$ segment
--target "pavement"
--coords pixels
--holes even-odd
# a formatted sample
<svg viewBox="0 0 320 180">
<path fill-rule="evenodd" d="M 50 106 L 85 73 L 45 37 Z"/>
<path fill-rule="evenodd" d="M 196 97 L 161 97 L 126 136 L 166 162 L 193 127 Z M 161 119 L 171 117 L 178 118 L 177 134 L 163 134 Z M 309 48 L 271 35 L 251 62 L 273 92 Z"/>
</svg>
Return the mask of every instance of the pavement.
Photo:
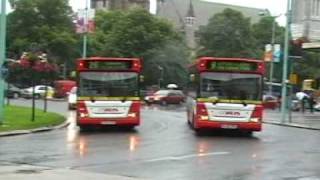
<svg viewBox="0 0 320 180">
<path fill-rule="evenodd" d="M 304 113 L 300 112 L 293 112 L 286 114 L 286 119 L 283 123 L 281 120 L 281 114 L 279 110 L 265 110 L 263 119 L 264 123 L 279 125 L 284 126 L 285 126 L 308 129 L 313 130 L 320 130 L 320 112 L 315 111 L 314 113 L 310 113 L 307 109 Z"/>
<path fill-rule="evenodd" d="M 71 180 L 75 179 L 80 180 L 89 180 L 87 179 L 94 180 L 137 180 L 136 178 L 114 175 L 108 175 L 106 174 L 89 172 L 70 169 L 65 168 L 63 169 L 55 169 L 46 167 L 42 167 L 26 165 L 12 165 L 8 164 L 6 165 L 0 165 L 0 179 L 7 180 L 33 180 L 37 179 L 54 180 Z"/>
</svg>

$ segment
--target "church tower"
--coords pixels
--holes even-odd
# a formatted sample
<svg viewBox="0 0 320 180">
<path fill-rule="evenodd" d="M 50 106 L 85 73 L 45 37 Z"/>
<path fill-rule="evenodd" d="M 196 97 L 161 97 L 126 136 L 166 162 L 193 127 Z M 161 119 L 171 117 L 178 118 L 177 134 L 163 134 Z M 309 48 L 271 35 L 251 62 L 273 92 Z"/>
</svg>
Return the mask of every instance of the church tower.
<svg viewBox="0 0 320 180">
<path fill-rule="evenodd" d="M 188 47 L 194 49 L 196 45 L 195 40 L 195 29 L 194 27 L 196 19 L 194 9 L 192 2 L 192 0 L 190 0 L 189 3 L 189 8 L 185 17 L 184 21 L 185 27 L 184 25 L 185 31 L 186 39 Z"/>
</svg>

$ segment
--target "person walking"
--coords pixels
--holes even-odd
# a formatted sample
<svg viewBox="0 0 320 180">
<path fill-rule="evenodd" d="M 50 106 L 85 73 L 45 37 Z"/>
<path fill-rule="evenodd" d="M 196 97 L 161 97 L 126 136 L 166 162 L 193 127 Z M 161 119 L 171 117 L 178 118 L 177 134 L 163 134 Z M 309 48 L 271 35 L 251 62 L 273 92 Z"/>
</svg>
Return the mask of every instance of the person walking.
<svg viewBox="0 0 320 180">
<path fill-rule="evenodd" d="M 315 95 L 311 94 L 308 99 L 309 106 L 310 110 L 310 113 L 313 113 L 314 112 L 314 108 L 315 102 L 314 96 Z"/>
<path fill-rule="evenodd" d="M 300 92 L 296 93 L 296 96 L 299 101 L 300 101 L 300 105 L 302 113 L 306 112 L 305 111 L 305 104 L 309 98 L 308 94 L 307 94 L 304 92 Z"/>
</svg>

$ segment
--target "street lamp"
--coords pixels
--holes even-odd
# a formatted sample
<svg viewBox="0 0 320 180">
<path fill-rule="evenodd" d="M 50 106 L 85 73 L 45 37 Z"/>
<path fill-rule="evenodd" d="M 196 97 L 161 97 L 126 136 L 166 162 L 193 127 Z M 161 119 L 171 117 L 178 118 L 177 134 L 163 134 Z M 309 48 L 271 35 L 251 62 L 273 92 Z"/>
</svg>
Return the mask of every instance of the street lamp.
<svg viewBox="0 0 320 180">
<path fill-rule="evenodd" d="M 83 49 L 82 58 L 86 58 L 87 56 L 87 46 L 88 36 L 87 38 L 88 34 L 87 36 L 88 32 L 88 0 L 86 0 L 85 3 L 86 3 L 85 6 L 85 17 L 84 21 L 85 31 L 83 35 Z"/>
<path fill-rule="evenodd" d="M 276 24 L 276 19 L 280 17 L 281 16 L 283 15 L 281 14 L 280 14 L 276 16 L 269 16 L 272 17 L 273 22 L 272 23 L 272 30 L 271 43 L 271 47 L 272 57 L 270 62 L 269 79 L 270 84 L 269 85 L 269 94 L 272 95 L 272 86 L 274 70 L 274 56 L 275 58 L 274 54 L 275 48 L 274 49 L 275 45 L 275 40 Z M 259 14 L 260 16 L 264 16 L 267 14 L 264 12 L 260 12 Z"/>
<path fill-rule="evenodd" d="M 1 8 L 0 27 L 0 64 L 2 65 L 4 62 L 6 58 L 5 52 L 6 46 L 5 42 L 6 40 L 6 0 L 1 0 Z M 4 96 L 4 86 L 3 77 L 0 77 L 0 124 L 2 124 L 4 117 Z"/>
</svg>

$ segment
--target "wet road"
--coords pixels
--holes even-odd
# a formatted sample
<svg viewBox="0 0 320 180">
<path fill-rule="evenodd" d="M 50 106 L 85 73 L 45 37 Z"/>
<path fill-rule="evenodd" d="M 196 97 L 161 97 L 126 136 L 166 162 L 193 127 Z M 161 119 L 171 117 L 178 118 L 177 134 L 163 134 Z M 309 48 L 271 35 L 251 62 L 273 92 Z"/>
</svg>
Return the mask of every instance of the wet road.
<svg viewBox="0 0 320 180">
<path fill-rule="evenodd" d="M 97 131 L 79 133 L 78 129 L 73 122 L 68 128 L 51 132 L 0 138 L 0 164 L 7 162 L 57 168 L 70 168 L 79 170 L 151 179 L 169 179 L 240 180 L 275 179 L 294 180 L 298 179 L 305 180 L 320 180 L 320 132 L 308 130 L 269 125 L 264 125 L 264 131 L 253 135 L 253 137 L 245 137 L 230 133 L 208 133 L 203 136 L 197 136 L 187 126 L 185 113 L 182 107 L 171 106 L 165 109 L 147 108 L 142 109 L 142 125 L 134 131 L 127 131 L 116 129 L 108 129 Z M 68 120 L 73 121 L 74 113 L 66 111 L 66 104 L 61 102 L 51 102 L 48 109 L 71 116 Z"/>
</svg>

